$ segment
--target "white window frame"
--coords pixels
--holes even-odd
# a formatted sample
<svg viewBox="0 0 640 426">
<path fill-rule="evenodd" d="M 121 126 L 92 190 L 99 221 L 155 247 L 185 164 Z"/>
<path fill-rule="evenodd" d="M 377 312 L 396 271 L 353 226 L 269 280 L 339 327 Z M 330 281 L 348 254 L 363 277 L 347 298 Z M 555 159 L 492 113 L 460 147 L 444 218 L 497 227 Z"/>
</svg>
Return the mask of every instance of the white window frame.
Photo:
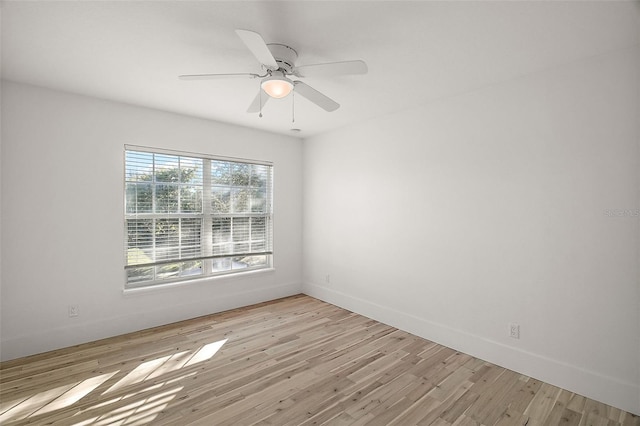
<svg viewBox="0 0 640 426">
<path fill-rule="evenodd" d="M 125 145 L 123 154 L 124 172 L 123 186 L 124 202 L 124 272 L 125 290 L 151 287 L 227 275 L 235 275 L 253 271 L 273 268 L 273 162 L 210 155 L 132 145 Z M 202 160 L 202 213 L 127 212 L 127 185 L 135 182 L 127 178 L 127 152 L 174 156 Z M 156 236 L 152 236 L 153 244 L 151 262 L 130 264 L 129 249 L 129 222 L 133 220 L 152 220 L 155 231 L 156 220 L 183 218 L 201 218 L 200 240 L 200 254 L 186 259 L 180 257 L 163 260 L 156 260 Z M 212 206 L 213 188 L 225 189 L 225 185 L 212 183 L 211 165 L 215 162 L 254 166 L 262 170 L 268 170 L 265 177 L 266 195 L 264 212 L 237 212 L 215 213 Z M 237 220 L 244 220 L 248 223 L 253 223 L 254 218 L 264 221 L 264 248 L 259 251 L 233 252 L 237 244 L 233 238 L 224 246 L 233 245 L 232 252 L 214 252 L 214 237 L 213 224 L 216 219 L 230 219 L 230 228 L 229 235 L 233 236 L 233 223 Z M 158 270 L 164 265 L 183 263 L 191 261 L 200 261 L 201 274 L 159 278 Z M 152 279 L 129 282 L 129 272 L 137 268 L 153 268 Z M 252 257 L 264 257 L 265 261 L 255 266 L 234 263 L 234 259 Z M 215 268 L 214 263 L 229 261 L 229 269 Z M 243 186 L 229 184 L 229 190 L 241 188 L 250 189 L 251 185 Z M 154 177 L 152 182 L 153 200 L 155 200 L 157 183 Z M 249 241 L 251 241 L 251 231 L 253 227 L 249 225 Z"/>
</svg>

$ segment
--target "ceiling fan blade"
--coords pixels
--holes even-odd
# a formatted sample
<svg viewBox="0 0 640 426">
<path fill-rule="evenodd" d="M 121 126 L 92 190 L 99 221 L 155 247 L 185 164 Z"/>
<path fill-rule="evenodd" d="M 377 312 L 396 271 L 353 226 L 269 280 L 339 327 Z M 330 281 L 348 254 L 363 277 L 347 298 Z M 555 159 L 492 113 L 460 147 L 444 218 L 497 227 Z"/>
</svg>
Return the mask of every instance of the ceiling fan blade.
<svg viewBox="0 0 640 426">
<path fill-rule="evenodd" d="M 295 89 L 295 93 L 299 94 L 320 107 L 329 112 L 334 111 L 340 107 L 340 105 L 325 95 L 316 90 L 310 86 L 300 81 L 294 81 Z"/>
<path fill-rule="evenodd" d="M 225 74 L 203 74 L 183 75 L 178 76 L 181 80 L 204 80 L 226 78 L 234 78 L 238 77 L 251 78 L 255 78 L 260 76 L 258 74 L 248 73 L 227 73 Z"/>
<path fill-rule="evenodd" d="M 255 32 L 247 30 L 235 29 L 236 33 L 261 64 L 272 70 L 276 70 L 279 68 L 277 63 L 261 35 Z"/>
<path fill-rule="evenodd" d="M 361 60 L 354 60 L 352 61 L 347 61 L 327 63 L 305 65 L 297 67 L 294 73 L 300 77 L 316 77 L 357 74 L 366 74 L 368 70 L 367 64 Z"/>
<path fill-rule="evenodd" d="M 261 88 L 251 104 L 247 110 L 247 113 L 259 113 L 266 103 L 270 97 L 270 96 L 265 93 Z"/>
</svg>

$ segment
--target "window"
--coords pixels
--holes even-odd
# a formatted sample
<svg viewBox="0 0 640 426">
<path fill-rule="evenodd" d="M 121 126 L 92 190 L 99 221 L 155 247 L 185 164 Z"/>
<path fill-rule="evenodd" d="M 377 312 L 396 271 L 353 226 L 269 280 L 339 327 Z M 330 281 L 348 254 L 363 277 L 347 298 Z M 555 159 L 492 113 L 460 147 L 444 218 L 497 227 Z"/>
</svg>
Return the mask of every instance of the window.
<svg viewBox="0 0 640 426">
<path fill-rule="evenodd" d="M 125 146 L 125 254 L 126 288 L 132 288 L 242 271 L 272 267 L 272 164 L 246 160 L 232 160 L 137 147 Z"/>
</svg>

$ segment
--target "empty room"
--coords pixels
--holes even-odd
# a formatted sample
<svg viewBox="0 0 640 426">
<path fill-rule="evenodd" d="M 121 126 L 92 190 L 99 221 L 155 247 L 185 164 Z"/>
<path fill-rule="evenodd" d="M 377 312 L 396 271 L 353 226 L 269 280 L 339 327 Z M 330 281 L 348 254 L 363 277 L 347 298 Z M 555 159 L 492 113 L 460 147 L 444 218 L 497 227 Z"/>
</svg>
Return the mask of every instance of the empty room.
<svg viewBox="0 0 640 426">
<path fill-rule="evenodd" d="M 245 425 L 640 426 L 640 1 L 27 1 L 1 0 L 0 165 L 0 425 Z"/>
</svg>

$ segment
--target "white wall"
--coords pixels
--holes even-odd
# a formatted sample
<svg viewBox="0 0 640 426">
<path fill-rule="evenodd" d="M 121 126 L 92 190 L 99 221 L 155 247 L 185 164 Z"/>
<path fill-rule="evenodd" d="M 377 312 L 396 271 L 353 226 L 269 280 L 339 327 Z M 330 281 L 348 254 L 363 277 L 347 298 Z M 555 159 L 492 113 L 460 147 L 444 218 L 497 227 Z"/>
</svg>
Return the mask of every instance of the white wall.
<svg viewBox="0 0 640 426">
<path fill-rule="evenodd" d="M 298 293 L 301 289 L 301 145 L 298 139 L 147 109 L 7 82 L 2 83 L 2 266 L 1 335 L 3 360 L 44 351 Z M 158 291 L 123 295 L 123 144 L 133 144 L 209 154 L 273 161 L 275 166 L 274 213 L 274 271 L 208 280 Z M 81 316 L 69 319 L 67 308 L 71 304 L 79 304 Z"/>
<path fill-rule="evenodd" d="M 484 359 L 636 413 L 640 413 L 640 277 L 639 182 L 640 56 L 638 46 L 428 104 L 422 107 L 305 140 L 303 153 L 304 173 L 304 291 L 309 294 Z M 521 340 L 508 338 L 507 330 L 510 321 L 521 325 Z M 619 217 L 608 216 L 611 209 L 629 209 Z"/>
</svg>

